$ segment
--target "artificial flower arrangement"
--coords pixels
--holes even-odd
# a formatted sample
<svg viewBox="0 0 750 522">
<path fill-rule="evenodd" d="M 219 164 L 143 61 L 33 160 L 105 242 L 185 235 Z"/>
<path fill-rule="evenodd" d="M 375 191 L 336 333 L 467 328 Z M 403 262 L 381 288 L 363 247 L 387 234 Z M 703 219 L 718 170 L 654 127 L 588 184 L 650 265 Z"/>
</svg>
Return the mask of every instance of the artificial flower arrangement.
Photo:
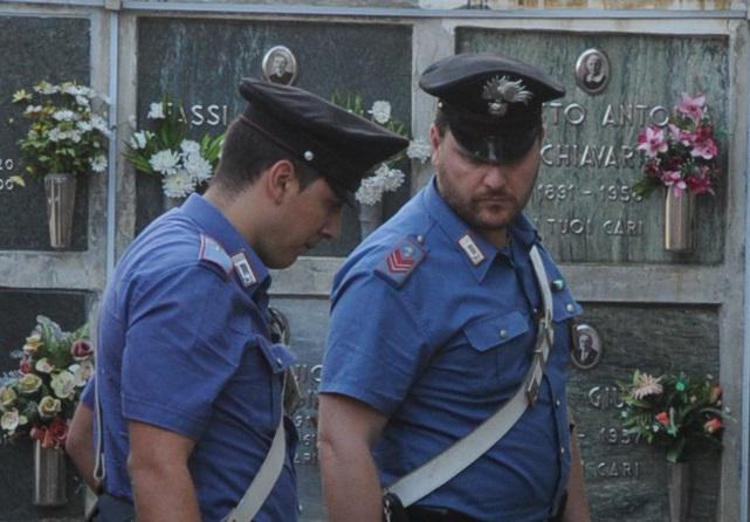
<svg viewBox="0 0 750 522">
<path fill-rule="evenodd" d="M 392 166 L 405 156 L 424 162 L 430 157 L 430 145 L 424 139 L 412 140 L 406 152 L 400 154 L 378 166 L 373 175 L 363 179 L 359 188 L 355 194 L 355 199 L 364 205 L 374 205 L 380 202 L 385 192 L 394 192 L 403 184 L 406 178 L 404 172 Z M 376 123 L 399 135 L 409 138 L 406 126 L 392 116 L 392 107 L 389 101 L 383 100 L 378 100 L 373 103 L 370 109 L 365 110 L 363 100 L 360 95 L 335 93 L 332 98 L 333 103 L 361 117 L 370 119 Z"/>
<path fill-rule="evenodd" d="M 681 103 L 676 107 L 665 128 L 651 125 L 644 128 L 639 135 L 637 148 L 645 154 L 644 177 L 633 187 L 635 192 L 645 197 L 659 186 L 674 187 L 675 195 L 679 197 L 686 191 L 694 195 L 713 194 L 718 174 L 717 158 L 719 150 L 711 118 L 705 103 L 705 95 L 699 95 L 693 98 L 683 92 Z"/>
<path fill-rule="evenodd" d="M 667 374 L 657 377 L 636 370 L 629 384 L 620 384 L 623 394 L 624 408 L 622 412 L 622 421 L 627 433 L 650 444 L 666 447 L 666 459 L 672 463 L 685 461 L 690 450 L 694 450 L 701 443 L 706 443 L 710 446 L 721 448 L 721 438 L 725 417 L 722 410 L 722 388 L 709 375 L 702 379 L 691 378 L 684 374 Z"/>
<path fill-rule="evenodd" d="M 23 89 L 14 93 L 11 100 L 14 104 L 26 106 L 22 116 L 30 121 L 29 131 L 19 142 L 26 172 L 33 177 L 42 177 L 49 173 L 81 175 L 104 172 L 107 168 L 107 140 L 111 135 L 106 119 L 106 109 L 109 101 L 89 87 L 72 82 L 56 84 L 43 81 L 33 86 L 30 93 Z"/>
<path fill-rule="evenodd" d="M 41 314 L 37 319 L 37 325 L 18 354 L 20 361 L 20 369 L 0 377 L 0 442 L 7 442 L 24 435 L 40 441 L 44 448 L 59 448 L 63 446 L 68 432 L 68 425 L 84 387 L 94 373 L 94 350 L 89 338 L 88 324 L 72 332 L 63 332 L 59 325 Z"/>
<path fill-rule="evenodd" d="M 136 171 L 151 175 L 161 176 L 163 191 L 168 198 L 184 198 L 204 184 L 211 178 L 219 160 L 225 134 L 214 137 L 205 133 L 198 141 L 187 139 L 191 128 L 183 106 L 179 103 L 171 102 L 167 96 L 162 102 L 151 103 L 147 117 L 150 122 L 150 129 L 136 130 L 127 144 L 129 149 L 125 156 L 133 165 Z"/>
</svg>

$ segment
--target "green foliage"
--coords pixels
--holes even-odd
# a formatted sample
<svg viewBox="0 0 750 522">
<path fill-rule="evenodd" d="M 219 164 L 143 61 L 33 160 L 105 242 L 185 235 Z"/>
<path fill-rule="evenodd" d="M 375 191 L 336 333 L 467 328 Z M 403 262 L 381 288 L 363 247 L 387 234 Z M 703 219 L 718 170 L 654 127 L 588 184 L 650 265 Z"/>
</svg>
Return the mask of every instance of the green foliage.
<svg viewBox="0 0 750 522">
<path fill-rule="evenodd" d="M 666 375 L 656 378 L 636 370 L 630 383 L 619 383 L 625 404 L 622 414 L 622 424 L 628 434 L 639 437 L 648 443 L 666 448 L 666 457 L 669 462 L 678 462 L 686 460 L 691 452 L 711 447 L 720 448 L 725 416 L 721 410 L 722 391 L 719 385 L 711 382 L 711 378 L 697 379 L 683 373 Z"/>
</svg>

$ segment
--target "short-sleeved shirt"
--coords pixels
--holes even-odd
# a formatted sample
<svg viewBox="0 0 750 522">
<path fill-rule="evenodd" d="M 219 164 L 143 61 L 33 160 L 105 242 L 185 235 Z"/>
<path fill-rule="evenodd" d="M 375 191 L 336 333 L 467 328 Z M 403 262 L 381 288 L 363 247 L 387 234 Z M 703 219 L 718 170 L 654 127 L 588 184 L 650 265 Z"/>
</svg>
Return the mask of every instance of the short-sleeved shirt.
<svg viewBox="0 0 750 522">
<path fill-rule="evenodd" d="M 281 416 L 283 373 L 295 360 L 286 347 L 269 341 L 267 288 L 271 282 L 267 268 L 238 232 L 215 207 L 199 195 L 192 195 L 181 208 L 172 210 L 152 223 L 126 251 L 106 292 L 100 312 L 97 371 L 96 377 L 103 415 L 103 446 L 106 470 L 105 489 L 110 494 L 132 501 L 132 490 L 126 467 L 129 450 L 128 421 L 142 422 L 188 437 L 197 442 L 188 462 L 204 521 L 219 521 L 238 503 L 266 456 Z M 292 462 L 297 431 L 287 418 L 288 450 L 286 461 L 277 483 L 255 521 L 297 520 L 296 476 Z M 247 259 L 244 281 L 233 261 Z M 94 404 L 90 386 L 84 394 L 84 401 Z"/>
<path fill-rule="evenodd" d="M 539 246 L 550 282 L 558 280 L 553 292 L 555 341 L 536 405 L 528 409 L 514 427 L 482 457 L 444 485 L 417 503 L 421 506 L 456 510 L 478 520 L 542 521 L 555 512 L 566 487 L 570 464 L 570 437 L 566 406 L 566 370 L 570 347 L 569 321 L 581 311 L 547 252 L 543 249 L 536 231 L 525 217 L 520 216 L 512 223 L 510 247 L 497 249 L 477 234 L 446 204 L 433 181 L 352 253 L 334 281 L 330 327 L 320 392 L 345 395 L 366 403 L 388 417 L 381 441 L 373 452 L 384 486 L 391 484 L 471 432 L 517 392 L 529 371 L 542 301 L 529 256 L 532 245 Z"/>
</svg>

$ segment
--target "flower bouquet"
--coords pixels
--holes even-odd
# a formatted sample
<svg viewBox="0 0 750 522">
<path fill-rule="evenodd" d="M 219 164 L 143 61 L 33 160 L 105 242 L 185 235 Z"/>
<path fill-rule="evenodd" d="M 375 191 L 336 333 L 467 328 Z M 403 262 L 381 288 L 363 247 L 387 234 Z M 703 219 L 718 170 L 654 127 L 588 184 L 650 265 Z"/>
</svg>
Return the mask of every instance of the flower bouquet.
<svg viewBox="0 0 750 522">
<path fill-rule="evenodd" d="M 49 173 L 81 175 L 104 172 L 107 167 L 107 152 L 106 141 L 111 135 L 105 117 L 108 100 L 89 87 L 72 82 L 64 82 L 58 85 L 43 81 L 33 86 L 31 92 L 22 89 L 13 94 L 12 103 L 26 106 L 22 116 L 31 122 L 28 132 L 19 142 L 26 171 L 30 176 L 41 177 Z"/>
<path fill-rule="evenodd" d="M 664 128 L 652 125 L 647 126 L 640 134 L 638 148 L 645 154 L 644 177 L 632 187 L 636 194 L 646 196 L 659 186 L 666 187 L 664 214 L 664 245 L 666 250 L 676 252 L 690 252 L 693 247 L 693 215 L 694 197 L 713 193 L 718 174 L 717 159 L 719 151 L 712 124 L 705 103 L 705 96 L 701 95 L 693 98 L 685 94 Z"/>
<path fill-rule="evenodd" d="M 88 324 L 72 332 L 63 332 L 58 324 L 41 315 L 37 319 L 37 325 L 18 354 L 21 360 L 19 370 L 0 378 L 0 442 L 7 442 L 23 435 L 28 435 L 33 439 L 40 441 L 43 448 L 61 448 L 67 436 L 68 426 L 83 388 L 94 373 L 94 351 L 89 339 Z"/>
<path fill-rule="evenodd" d="M 690 451 L 708 447 L 721 448 L 721 435 L 724 425 L 724 416 L 722 410 L 722 388 L 717 384 L 712 382 L 711 376 L 701 379 L 690 378 L 683 373 L 676 375 L 668 374 L 657 377 L 636 370 L 629 384 L 620 384 L 623 393 L 624 407 L 622 414 L 623 425 L 627 432 L 650 444 L 666 447 L 666 458 L 669 463 L 685 462 Z"/>
<path fill-rule="evenodd" d="M 146 118 L 151 121 L 150 129 L 136 130 L 127 144 L 129 149 L 125 156 L 138 172 L 150 175 L 160 176 L 164 194 L 170 198 L 184 198 L 209 180 L 218 164 L 224 139 L 224 134 L 215 137 L 205 134 L 197 141 L 187 138 L 191 128 L 182 105 L 165 98 L 162 102 L 152 103 Z"/>
</svg>

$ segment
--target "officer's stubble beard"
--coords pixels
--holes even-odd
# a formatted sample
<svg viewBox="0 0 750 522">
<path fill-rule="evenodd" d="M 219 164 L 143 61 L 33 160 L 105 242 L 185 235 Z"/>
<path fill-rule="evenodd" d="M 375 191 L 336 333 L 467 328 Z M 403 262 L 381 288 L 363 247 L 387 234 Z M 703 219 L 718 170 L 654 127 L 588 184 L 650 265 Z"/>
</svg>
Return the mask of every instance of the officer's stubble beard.
<svg viewBox="0 0 750 522">
<path fill-rule="evenodd" d="M 538 160 L 533 176 L 533 180 L 528 186 L 527 193 L 522 195 L 520 199 L 504 190 L 496 194 L 511 201 L 514 208 L 509 217 L 501 223 L 488 223 L 481 219 L 481 214 L 477 209 L 475 203 L 476 196 L 472 195 L 467 203 L 463 200 L 453 189 L 452 183 L 440 183 L 440 191 L 441 195 L 448 205 L 473 229 L 480 234 L 484 232 L 496 235 L 505 230 L 507 238 L 508 228 L 518 216 L 524 210 L 530 199 L 540 171 L 542 161 Z M 541 135 L 526 154 L 540 154 Z M 439 177 L 447 179 L 444 162 L 437 162 L 436 167 Z M 486 193 L 481 196 L 486 197 L 491 194 Z M 521 161 L 527 158 L 524 156 Z"/>
</svg>

